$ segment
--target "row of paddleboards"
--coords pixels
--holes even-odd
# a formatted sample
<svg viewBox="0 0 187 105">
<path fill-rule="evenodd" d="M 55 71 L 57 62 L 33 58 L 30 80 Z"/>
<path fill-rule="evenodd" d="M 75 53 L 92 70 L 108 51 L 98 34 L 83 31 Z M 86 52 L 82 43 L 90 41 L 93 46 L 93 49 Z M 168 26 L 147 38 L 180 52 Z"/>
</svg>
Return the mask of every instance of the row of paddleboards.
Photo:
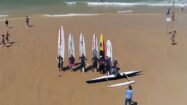
<svg viewBox="0 0 187 105">
<path fill-rule="evenodd" d="M 99 43 L 97 37 L 94 33 L 92 40 L 92 54 L 95 55 L 101 59 L 106 59 L 107 56 L 111 58 L 111 62 L 112 60 L 112 45 L 110 40 L 107 40 L 105 46 L 105 41 L 103 36 L 102 33 L 99 37 Z M 96 83 L 104 81 L 108 81 L 117 79 L 124 78 L 127 76 L 137 75 L 142 72 L 138 70 L 134 71 L 131 71 L 118 73 L 118 75 L 111 74 L 111 75 L 104 76 L 93 78 L 95 79 L 91 79 L 85 82 L 89 83 Z M 63 26 L 61 26 L 59 30 L 58 39 L 58 56 L 59 56 L 63 57 L 63 61 L 65 57 L 65 36 Z M 73 55 L 75 58 L 75 49 L 73 36 L 70 32 L 68 39 L 68 50 L 69 56 Z M 81 33 L 80 32 L 79 45 L 79 51 L 80 57 L 83 53 L 86 57 L 86 47 L 84 35 Z M 115 87 L 128 85 L 136 82 L 133 79 L 132 81 L 124 82 L 111 85 L 108 87 Z"/>
<path fill-rule="evenodd" d="M 110 40 L 107 40 L 107 42 L 105 46 L 105 41 L 103 35 L 101 34 L 99 38 L 99 42 L 98 44 L 98 39 L 96 35 L 97 34 L 94 34 L 92 40 L 92 54 L 97 56 L 98 57 L 105 59 L 106 57 L 107 56 L 111 58 L 112 61 L 112 45 Z M 59 30 L 58 39 L 58 56 L 60 56 L 64 58 L 65 58 L 65 36 L 63 26 L 61 26 Z M 68 50 L 69 58 L 72 54 L 75 58 L 75 48 L 73 35 L 70 32 L 68 39 Z M 86 55 L 86 47 L 84 35 L 81 33 L 80 32 L 79 45 L 79 51 L 80 57 L 83 53 L 85 57 Z"/>
</svg>

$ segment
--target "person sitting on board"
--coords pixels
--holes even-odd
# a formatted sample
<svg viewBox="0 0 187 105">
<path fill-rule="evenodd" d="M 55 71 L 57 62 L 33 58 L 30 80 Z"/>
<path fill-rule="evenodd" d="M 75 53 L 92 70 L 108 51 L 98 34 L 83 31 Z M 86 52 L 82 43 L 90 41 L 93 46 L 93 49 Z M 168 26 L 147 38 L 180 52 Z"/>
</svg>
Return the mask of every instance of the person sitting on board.
<svg viewBox="0 0 187 105">
<path fill-rule="evenodd" d="M 131 105 L 132 98 L 133 94 L 132 86 L 130 85 L 129 84 L 128 88 L 125 93 L 126 94 L 125 101 L 125 105 Z"/>
<path fill-rule="evenodd" d="M 85 60 L 87 60 L 84 54 L 83 53 L 81 57 L 79 57 L 80 63 L 80 65 L 82 72 L 85 72 L 86 64 Z"/>
<path fill-rule="evenodd" d="M 106 60 L 106 65 L 105 72 L 109 74 L 107 75 L 111 74 L 109 72 L 112 66 L 111 59 L 111 58 L 107 56 L 105 62 Z"/>
<path fill-rule="evenodd" d="M 60 72 L 63 70 L 63 57 L 61 57 L 60 54 L 57 58 L 58 62 L 59 73 Z"/>
<path fill-rule="evenodd" d="M 93 63 L 92 68 L 95 73 L 95 70 L 97 70 L 98 63 L 98 59 L 96 54 L 93 54 L 92 61 Z"/>
<path fill-rule="evenodd" d="M 69 58 L 69 67 L 71 71 L 74 67 L 75 65 L 75 59 L 72 53 Z"/>
</svg>

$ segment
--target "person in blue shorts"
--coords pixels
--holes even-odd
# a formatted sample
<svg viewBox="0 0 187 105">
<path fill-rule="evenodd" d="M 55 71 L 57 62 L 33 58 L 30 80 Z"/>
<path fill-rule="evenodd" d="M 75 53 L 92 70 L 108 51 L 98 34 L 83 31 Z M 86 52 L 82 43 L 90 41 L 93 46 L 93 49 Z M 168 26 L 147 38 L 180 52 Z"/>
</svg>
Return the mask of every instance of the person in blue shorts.
<svg viewBox="0 0 187 105">
<path fill-rule="evenodd" d="M 126 94 L 125 101 L 125 105 L 131 105 L 132 98 L 133 96 L 133 92 L 131 84 L 130 86 L 129 84 L 128 88 L 125 93 Z"/>
</svg>

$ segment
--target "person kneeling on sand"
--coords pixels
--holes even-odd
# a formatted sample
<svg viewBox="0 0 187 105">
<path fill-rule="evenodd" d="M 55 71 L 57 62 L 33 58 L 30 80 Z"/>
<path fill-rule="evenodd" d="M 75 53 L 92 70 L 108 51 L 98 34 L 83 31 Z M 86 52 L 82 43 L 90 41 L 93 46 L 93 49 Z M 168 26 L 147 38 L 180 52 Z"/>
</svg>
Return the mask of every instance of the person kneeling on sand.
<svg viewBox="0 0 187 105">
<path fill-rule="evenodd" d="M 85 60 L 87 60 L 84 54 L 83 53 L 81 57 L 79 57 L 80 63 L 80 67 L 82 72 L 85 72 L 86 64 Z"/>
<path fill-rule="evenodd" d="M 69 58 L 69 67 L 71 71 L 74 67 L 75 65 L 75 59 L 73 55 L 71 54 Z"/>
<path fill-rule="evenodd" d="M 132 98 L 133 94 L 132 86 L 130 85 L 129 84 L 128 88 L 125 93 L 126 94 L 125 101 L 125 105 L 131 105 Z"/>
</svg>

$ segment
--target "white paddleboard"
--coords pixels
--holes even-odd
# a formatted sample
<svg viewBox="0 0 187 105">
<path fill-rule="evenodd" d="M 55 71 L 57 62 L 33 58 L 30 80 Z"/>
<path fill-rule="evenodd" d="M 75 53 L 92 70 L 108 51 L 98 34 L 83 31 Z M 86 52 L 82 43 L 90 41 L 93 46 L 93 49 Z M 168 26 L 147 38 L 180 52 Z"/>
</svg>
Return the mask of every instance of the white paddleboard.
<svg viewBox="0 0 187 105">
<path fill-rule="evenodd" d="M 92 55 L 96 54 L 98 58 L 99 51 L 98 47 L 99 49 L 98 44 L 98 40 L 96 34 L 94 34 L 92 40 Z"/>
<path fill-rule="evenodd" d="M 80 33 L 79 47 L 80 56 L 82 56 L 83 53 L 84 55 L 85 56 L 86 56 L 86 52 L 85 43 L 84 37 L 82 33 Z"/>
<path fill-rule="evenodd" d="M 65 51 L 65 45 L 64 34 L 64 30 L 62 25 L 59 30 L 58 41 L 58 49 L 57 53 L 58 51 L 58 56 L 64 57 L 63 58 L 64 61 Z"/>
<path fill-rule="evenodd" d="M 107 56 L 111 58 L 111 62 L 112 60 L 112 45 L 110 40 L 107 40 L 106 47 L 106 52 Z"/>
<path fill-rule="evenodd" d="M 68 42 L 68 46 L 69 58 L 71 54 L 75 57 L 75 53 L 74 44 L 73 36 L 70 32 Z"/>
<path fill-rule="evenodd" d="M 115 87 L 128 85 L 134 83 L 135 83 L 134 79 L 133 81 L 131 81 L 120 83 L 108 86 L 111 87 Z"/>
</svg>

